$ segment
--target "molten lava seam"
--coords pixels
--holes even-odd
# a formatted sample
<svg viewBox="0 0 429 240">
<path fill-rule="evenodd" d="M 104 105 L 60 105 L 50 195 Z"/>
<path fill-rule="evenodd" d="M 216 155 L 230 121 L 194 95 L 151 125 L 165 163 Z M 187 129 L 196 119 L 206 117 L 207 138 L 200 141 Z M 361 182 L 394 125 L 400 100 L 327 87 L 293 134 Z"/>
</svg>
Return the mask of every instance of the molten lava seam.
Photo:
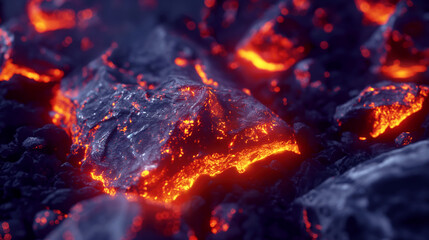
<svg viewBox="0 0 429 240">
<path fill-rule="evenodd" d="M 283 71 L 287 69 L 296 62 L 294 59 L 289 59 L 287 64 L 279 63 L 271 63 L 266 61 L 260 56 L 255 52 L 253 51 L 241 49 L 238 52 L 238 56 L 239 56 L 244 59 L 250 61 L 253 65 L 259 69 L 275 72 L 276 71 Z"/>
<path fill-rule="evenodd" d="M 161 200 L 165 202 L 172 202 L 182 193 L 190 189 L 198 178 L 203 175 L 208 175 L 212 177 L 216 176 L 228 169 L 234 167 L 241 173 L 245 172 L 246 168 L 253 163 L 259 161 L 263 160 L 272 155 L 278 154 L 287 151 L 293 152 L 297 154 L 301 154 L 295 141 L 278 141 L 276 142 L 252 148 L 250 148 L 236 154 L 212 154 L 201 159 L 197 159 L 183 169 L 168 180 L 166 180 L 164 185 L 162 188 L 162 196 L 151 195 L 151 193 L 144 193 L 140 196 L 155 200 Z M 150 173 L 143 183 L 143 185 L 150 185 L 152 181 L 163 176 L 151 176 Z"/>
<path fill-rule="evenodd" d="M 62 29 L 69 29 L 75 27 L 76 23 L 76 13 L 72 10 L 56 10 L 50 13 L 45 12 L 41 10 L 41 4 L 43 0 L 31 0 L 28 4 L 27 8 L 28 16 L 32 25 L 33 25 L 36 31 L 40 33 Z"/>
<path fill-rule="evenodd" d="M 372 115 L 371 117 L 374 122 L 372 130 L 370 134 L 374 139 L 382 134 L 389 128 L 391 129 L 398 126 L 406 119 L 411 115 L 417 112 L 422 109 L 423 103 L 429 92 L 429 88 L 420 86 L 420 93 L 416 96 L 409 92 L 406 95 L 403 100 L 406 105 L 397 102 L 392 105 L 388 106 L 381 106 L 375 107 L 372 111 Z M 369 87 L 360 95 L 370 92 L 375 95 L 379 94 L 379 90 Z M 409 90 L 410 86 L 407 84 L 405 84 L 400 87 L 405 91 Z M 395 86 L 382 87 L 381 91 L 382 90 L 396 89 Z"/>
<path fill-rule="evenodd" d="M 294 44 L 287 38 L 279 34 L 276 34 L 273 28 L 274 25 L 272 21 L 268 21 L 256 32 L 251 36 L 249 41 L 237 51 L 237 56 L 242 59 L 250 63 L 258 69 L 271 72 L 285 71 L 297 62 L 297 56 L 303 49 L 301 46 L 294 50 Z"/>
<path fill-rule="evenodd" d="M 48 75 L 40 74 L 37 73 L 33 70 L 32 69 L 14 64 L 11 60 L 7 60 L 4 65 L 2 71 L 1 69 L 0 77 L 0 81 L 7 81 L 15 75 L 21 75 L 28 78 L 38 82 L 42 82 L 46 83 L 60 80 L 63 76 L 64 75 L 63 71 L 62 71 L 58 69 L 51 69 L 47 71 Z"/>
<path fill-rule="evenodd" d="M 393 78 L 400 79 L 407 79 L 413 77 L 419 73 L 425 72 L 427 69 L 427 67 L 423 65 L 402 66 L 401 66 L 399 62 L 395 61 L 393 65 L 386 65 L 381 67 L 381 73 L 382 73 L 386 76 Z"/>
</svg>

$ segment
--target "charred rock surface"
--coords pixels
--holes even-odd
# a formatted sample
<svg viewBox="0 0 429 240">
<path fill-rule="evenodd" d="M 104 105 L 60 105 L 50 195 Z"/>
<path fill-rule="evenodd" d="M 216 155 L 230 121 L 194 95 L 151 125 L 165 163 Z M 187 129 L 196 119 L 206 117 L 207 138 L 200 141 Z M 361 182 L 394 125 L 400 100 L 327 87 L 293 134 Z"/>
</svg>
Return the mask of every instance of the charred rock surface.
<svg viewBox="0 0 429 240">
<path fill-rule="evenodd" d="M 156 200 L 171 201 L 190 188 L 200 175 L 216 176 L 232 166 L 240 172 L 244 172 L 247 166 L 272 155 L 288 151 L 300 154 L 292 129 L 272 112 L 254 99 L 243 92 L 230 87 L 226 79 L 210 74 L 218 71 L 205 59 L 199 58 L 196 50 L 182 40 L 169 34 L 163 29 L 158 29 L 148 37 L 146 42 L 125 50 L 115 50 L 89 66 L 93 78 L 81 79 L 72 78 L 64 82 L 75 85 L 83 82 L 84 87 L 73 91 L 79 92 L 75 99 L 78 105 L 76 109 L 76 122 L 72 127 L 77 130 L 73 136 L 78 141 L 74 143 L 86 148 L 82 168 L 91 169 L 93 178 L 102 181 L 109 194 L 119 189 L 123 191 L 137 185 L 137 194 Z M 190 59 L 187 67 L 176 66 L 173 57 L 185 53 L 193 55 L 196 59 Z M 129 59 L 128 66 L 119 66 L 114 63 L 119 57 Z"/>
<path fill-rule="evenodd" d="M 428 153 L 429 141 L 423 141 L 381 155 L 358 166 L 351 169 L 342 175 L 328 180 L 296 201 L 304 209 L 307 231 L 322 237 L 319 239 L 378 239 L 382 238 L 399 239 L 422 239 L 428 234 L 426 226 L 429 213 L 427 203 L 428 195 L 424 190 L 428 181 L 427 175 L 425 171 L 429 164 Z"/>
</svg>

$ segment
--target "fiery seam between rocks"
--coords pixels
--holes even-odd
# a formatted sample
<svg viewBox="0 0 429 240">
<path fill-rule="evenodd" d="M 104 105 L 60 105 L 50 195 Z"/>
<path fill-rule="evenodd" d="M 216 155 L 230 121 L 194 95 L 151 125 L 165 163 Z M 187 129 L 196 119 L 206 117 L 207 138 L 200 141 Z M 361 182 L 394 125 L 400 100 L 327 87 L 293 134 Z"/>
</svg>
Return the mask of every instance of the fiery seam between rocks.
<svg viewBox="0 0 429 240">
<path fill-rule="evenodd" d="M 425 72 L 427 69 L 427 67 L 423 65 L 402 66 L 399 61 L 395 61 L 392 65 L 386 65 L 381 67 L 381 73 L 382 73 L 386 76 L 387 76 L 398 79 L 408 79 L 412 77 L 413 77 L 419 73 Z"/>
<path fill-rule="evenodd" d="M 27 7 L 28 16 L 32 25 L 33 25 L 36 31 L 40 33 L 62 29 L 69 29 L 75 27 L 76 23 L 76 19 L 75 12 L 72 10 L 66 9 L 68 10 L 55 10 L 51 13 L 44 12 L 41 8 L 41 3 L 42 5 L 43 0 L 31 0 Z"/>
<path fill-rule="evenodd" d="M 43 74 L 40 74 L 36 72 L 32 69 L 14 64 L 11 60 L 7 60 L 3 67 L 1 72 L 0 75 L 0 81 L 7 81 L 15 75 L 21 75 L 37 82 L 42 82 L 46 83 L 54 81 L 57 81 L 63 77 L 63 71 L 62 71 L 58 69 L 51 69 L 47 71 L 47 75 Z"/>
<path fill-rule="evenodd" d="M 384 24 L 389 20 L 390 16 L 394 13 L 396 6 L 388 1 L 384 0 L 377 1 L 365 0 L 355 0 L 356 5 L 359 10 L 363 13 L 365 18 L 369 21 L 379 25 L 383 25 Z"/>
<path fill-rule="evenodd" d="M 258 69 L 273 72 L 284 71 L 290 68 L 297 60 L 296 58 L 303 52 L 304 48 L 300 47 L 294 48 L 294 44 L 287 38 L 279 34 L 276 34 L 273 28 L 274 26 L 274 21 L 268 21 L 257 31 L 251 36 L 249 41 L 239 48 L 237 52 L 238 57 L 249 62 Z M 266 47 L 261 48 L 262 44 Z M 265 46 L 267 42 L 271 43 Z"/>
</svg>

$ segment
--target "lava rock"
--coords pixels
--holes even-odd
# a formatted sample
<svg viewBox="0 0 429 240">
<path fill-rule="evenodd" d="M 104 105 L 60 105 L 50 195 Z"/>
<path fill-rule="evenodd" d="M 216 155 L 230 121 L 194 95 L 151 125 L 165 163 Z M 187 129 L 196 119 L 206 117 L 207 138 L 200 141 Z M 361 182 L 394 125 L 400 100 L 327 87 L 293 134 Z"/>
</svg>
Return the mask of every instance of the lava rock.
<svg viewBox="0 0 429 240">
<path fill-rule="evenodd" d="M 425 170 L 429 167 L 429 141 L 422 141 L 381 155 L 351 169 L 342 175 L 329 179 L 313 190 L 295 201 L 303 211 L 303 217 L 307 233 L 314 236 L 320 235 L 320 239 L 423 239 L 429 234 L 427 227 L 429 216 L 429 208 L 427 204 L 428 195 L 426 189 L 429 178 Z"/>
<path fill-rule="evenodd" d="M 389 131 L 393 128 L 397 127 L 409 117 L 422 110 L 427 98 L 429 92 L 429 88 L 425 86 L 420 86 L 413 83 L 402 84 L 400 83 L 391 83 L 383 82 L 372 87 L 368 87 L 357 96 L 346 103 L 337 107 L 334 117 L 338 124 L 344 130 L 349 130 L 360 135 L 362 138 L 370 137 L 375 138 Z M 407 128 L 412 129 L 412 124 L 408 124 Z"/>
<path fill-rule="evenodd" d="M 68 215 L 67 219 L 46 237 L 47 240 L 58 240 L 70 237 L 77 240 L 83 240 L 87 239 L 96 240 L 101 239 L 105 240 L 130 239 L 168 239 L 167 229 L 175 228 L 173 232 L 179 231 L 180 222 L 177 215 L 171 210 L 139 201 L 133 200 L 128 200 L 122 195 L 118 195 L 114 197 L 104 195 L 92 199 L 80 202 L 73 207 Z"/>
<path fill-rule="evenodd" d="M 201 175 L 215 176 L 230 167 L 235 167 L 241 172 L 252 162 L 262 160 L 273 154 L 287 151 L 299 153 L 292 129 L 272 112 L 254 99 L 241 91 L 231 87 L 232 83 L 227 81 L 205 56 L 183 39 L 170 35 L 164 28 L 158 28 L 142 43 L 127 48 L 110 51 L 100 59 L 90 64 L 88 70 L 94 78 L 88 78 L 78 75 L 65 80 L 63 84 L 64 94 L 70 91 L 70 86 L 77 86 L 78 96 L 72 99 L 80 105 L 75 109 L 77 118 L 73 129 L 77 129 L 73 137 L 79 140 L 74 143 L 86 148 L 82 169 L 89 169 L 92 176 L 103 183 L 108 192 L 113 193 L 115 189 L 136 191 L 131 186 L 138 185 L 137 192 L 150 198 L 171 201 L 190 188 L 195 180 Z M 184 52 L 192 53 L 193 59 L 188 59 L 185 67 L 174 64 L 175 57 Z M 126 67 L 119 60 L 130 59 Z"/>
</svg>

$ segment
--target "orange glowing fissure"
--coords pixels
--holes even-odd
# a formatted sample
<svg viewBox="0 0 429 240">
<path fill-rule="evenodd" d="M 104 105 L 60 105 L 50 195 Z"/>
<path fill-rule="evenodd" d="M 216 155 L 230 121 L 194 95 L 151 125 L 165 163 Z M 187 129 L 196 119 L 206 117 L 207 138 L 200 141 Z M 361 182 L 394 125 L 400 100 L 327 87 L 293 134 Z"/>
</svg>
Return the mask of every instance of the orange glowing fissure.
<svg viewBox="0 0 429 240">
<path fill-rule="evenodd" d="M 258 69 L 271 72 L 275 72 L 284 71 L 290 68 L 297 60 L 297 55 L 303 52 L 303 47 L 294 48 L 294 44 L 287 38 L 279 34 L 276 34 L 273 28 L 274 24 L 274 21 L 268 21 L 256 32 L 251 36 L 249 41 L 243 46 L 237 50 L 237 56 L 245 61 L 249 62 Z"/>
<path fill-rule="evenodd" d="M 5 62 L 5 63 L 1 71 L 0 76 L 0 81 L 8 81 L 15 75 L 20 75 L 28 78 L 33 80 L 37 82 L 42 82 L 46 83 L 60 80 L 63 76 L 64 75 L 63 71 L 62 71 L 58 69 L 49 69 L 46 74 L 40 74 L 29 68 L 15 64 L 10 59 Z"/>
<path fill-rule="evenodd" d="M 383 134 L 388 128 L 392 129 L 398 126 L 406 119 L 411 115 L 421 110 L 424 102 L 429 93 L 429 87 L 419 86 L 419 92 L 415 95 L 409 92 L 405 95 L 403 101 L 406 105 L 401 104 L 397 102 L 392 105 L 386 106 L 378 106 L 373 109 L 371 117 L 374 121 L 371 133 L 370 134 L 371 137 L 375 138 Z M 369 86 L 362 94 L 369 92 L 374 92 L 374 94 L 378 94 L 379 92 L 373 88 Z M 405 91 L 410 90 L 410 85 L 404 84 L 400 87 Z M 396 86 L 388 86 L 383 88 L 392 89 L 396 89 Z"/>
<path fill-rule="evenodd" d="M 249 148 L 235 154 L 214 154 L 198 159 L 196 159 L 190 164 L 177 173 L 166 182 L 162 188 L 162 195 L 154 195 L 146 192 L 141 195 L 146 198 L 154 200 L 160 200 L 164 202 L 173 202 L 181 194 L 189 190 L 200 176 L 205 175 L 214 177 L 220 174 L 226 170 L 235 167 L 240 174 L 246 171 L 247 167 L 253 163 L 263 160 L 270 156 L 288 151 L 300 154 L 299 148 L 295 141 L 277 141 L 272 143 L 266 144 L 260 146 Z M 142 185 L 150 185 L 151 181 L 155 181 L 163 175 L 151 175 L 149 172 Z"/>
<path fill-rule="evenodd" d="M 30 0 L 27 7 L 27 12 L 31 23 L 34 27 L 37 32 L 42 33 L 62 29 L 68 29 L 72 28 L 76 26 L 76 15 L 74 11 L 69 9 L 63 10 L 55 10 L 51 12 L 46 12 L 42 11 L 41 6 L 43 0 Z"/>
<path fill-rule="evenodd" d="M 218 87 L 218 83 L 212 79 L 211 78 L 209 79 L 203 68 L 205 66 L 199 65 L 201 64 L 196 64 L 195 67 L 195 69 L 197 73 L 201 79 L 204 84 L 209 86 Z"/>
<path fill-rule="evenodd" d="M 363 13 L 365 18 L 371 22 L 372 22 L 376 24 L 383 25 L 388 21 L 391 15 L 395 12 L 396 6 L 393 4 L 386 0 L 379 0 L 375 1 L 369 0 L 355 0 L 355 3 L 358 9 Z"/>
<path fill-rule="evenodd" d="M 176 173 L 170 175 L 164 171 L 143 171 L 141 175 L 143 178 L 139 183 L 141 187 L 140 196 L 156 201 L 160 201 L 168 203 L 174 201 L 182 194 L 190 189 L 198 178 L 203 175 L 214 177 L 231 168 L 236 168 L 239 173 L 243 173 L 251 164 L 265 159 L 270 156 L 286 152 L 300 153 L 297 143 L 293 137 L 289 140 L 275 139 L 277 140 L 267 140 L 267 137 L 275 135 L 274 130 L 277 125 L 275 122 L 269 122 L 245 129 L 243 133 L 238 133 L 232 137 L 227 145 L 229 149 L 228 153 L 215 153 L 201 157 L 193 156 L 193 160 Z M 183 133 L 179 139 L 172 137 L 171 142 L 166 144 L 162 154 L 170 154 L 173 162 L 183 157 L 182 147 L 178 151 L 172 150 L 170 145 L 176 145 L 174 141 L 186 141 L 193 133 L 193 128 L 201 123 L 198 118 L 194 120 L 185 119 L 178 127 Z M 226 137 L 228 130 L 227 123 L 221 119 L 224 113 L 216 98 L 211 92 L 206 103 L 213 118 L 221 118 L 215 125 L 215 129 L 216 138 L 221 141 Z M 237 151 L 232 151 L 237 143 L 237 142 L 244 142 L 248 146 Z M 157 185 L 156 189 L 149 188 Z M 160 190 L 158 186 L 162 186 Z M 162 184 L 158 185 L 160 181 Z"/>
<path fill-rule="evenodd" d="M 421 73 L 427 71 L 427 67 L 424 65 L 420 65 L 402 66 L 399 61 L 395 61 L 392 65 L 386 65 L 381 67 L 380 72 L 384 75 L 392 78 L 401 79 L 407 79 L 413 77 L 419 73 Z"/>
</svg>

